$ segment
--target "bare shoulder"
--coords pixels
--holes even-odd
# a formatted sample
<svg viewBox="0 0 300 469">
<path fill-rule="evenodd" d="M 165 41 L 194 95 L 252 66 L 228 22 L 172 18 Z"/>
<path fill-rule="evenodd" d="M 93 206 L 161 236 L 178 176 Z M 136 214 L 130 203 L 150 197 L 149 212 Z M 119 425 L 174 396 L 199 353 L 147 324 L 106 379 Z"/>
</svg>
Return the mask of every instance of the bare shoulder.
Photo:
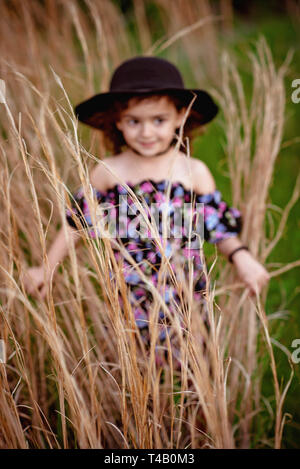
<svg viewBox="0 0 300 469">
<path fill-rule="evenodd" d="M 200 194 L 205 194 L 210 193 L 216 190 L 216 186 L 215 181 L 211 172 L 206 164 L 201 160 L 197 158 L 192 158 L 193 164 L 192 164 L 194 180 L 194 191 Z"/>
<path fill-rule="evenodd" d="M 90 175 L 90 182 L 94 188 L 100 191 L 105 191 L 110 188 L 113 184 L 115 180 L 111 171 L 116 172 L 118 165 L 118 156 L 111 156 L 105 158 L 100 162 L 91 170 Z"/>
</svg>

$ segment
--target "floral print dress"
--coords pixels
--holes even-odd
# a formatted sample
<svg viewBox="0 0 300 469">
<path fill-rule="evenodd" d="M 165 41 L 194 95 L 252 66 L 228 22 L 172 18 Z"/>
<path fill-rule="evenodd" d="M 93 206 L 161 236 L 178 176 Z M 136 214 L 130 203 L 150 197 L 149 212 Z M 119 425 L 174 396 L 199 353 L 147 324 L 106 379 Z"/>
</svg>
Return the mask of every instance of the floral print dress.
<svg viewBox="0 0 300 469">
<path fill-rule="evenodd" d="M 103 235 L 102 228 L 96 223 L 104 218 L 110 225 L 110 236 L 119 240 L 141 270 L 134 268 L 132 263 L 122 256 L 124 277 L 130 293 L 130 302 L 133 308 L 136 322 L 144 342 L 149 345 L 149 333 L 148 329 L 149 315 L 153 301 L 153 295 L 149 287 L 150 283 L 159 291 L 170 312 L 176 314 L 183 298 L 177 287 L 182 285 L 182 279 L 178 278 L 177 285 L 168 268 L 163 283 L 159 283 L 159 273 L 163 258 L 168 260 L 175 275 L 181 268 L 188 279 L 191 260 L 193 264 L 193 300 L 202 302 L 206 285 L 200 253 L 201 239 L 213 244 L 240 234 L 242 224 L 240 211 L 228 206 L 218 189 L 208 194 L 198 194 L 188 189 L 180 182 L 171 183 L 167 180 L 155 181 L 148 179 L 136 184 L 126 183 L 142 205 L 138 204 L 123 185 L 117 184 L 106 191 L 100 191 L 91 187 L 92 194 L 98 208 L 96 222 L 92 223 L 91 211 L 81 187 L 73 195 L 71 210 L 66 208 L 66 219 L 73 228 L 78 228 L 75 219 L 86 229 L 89 236 L 93 238 Z M 163 344 L 168 330 L 168 320 L 162 307 L 159 311 L 159 340 Z M 157 230 L 156 239 L 146 222 L 146 214 L 149 221 L 154 219 Z M 113 252 L 118 261 L 121 256 L 120 250 L 112 243 Z M 167 234 L 163 231 L 163 220 L 167 216 L 169 230 Z M 141 271 L 149 281 L 148 283 L 143 280 Z M 160 249 L 156 240 L 161 240 Z M 141 206 L 145 211 L 141 216 Z"/>
</svg>

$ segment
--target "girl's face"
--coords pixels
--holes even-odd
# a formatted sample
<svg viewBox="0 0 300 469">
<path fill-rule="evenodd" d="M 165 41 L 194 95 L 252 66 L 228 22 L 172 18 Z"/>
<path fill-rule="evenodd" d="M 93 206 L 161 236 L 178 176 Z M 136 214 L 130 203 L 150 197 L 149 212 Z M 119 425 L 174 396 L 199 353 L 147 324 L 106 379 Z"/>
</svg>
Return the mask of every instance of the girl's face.
<svg viewBox="0 0 300 469">
<path fill-rule="evenodd" d="M 163 96 L 157 99 L 149 98 L 139 102 L 133 100 L 129 101 L 128 108 L 122 112 L 119 120 L 116 124 L 117 128 L 121 131 L 128 146 L 135 150 L 141 155 L 145 157 L 152 157 L 165 151 L 168 149 L 175 135 L 175 130 L 181 125 L 185 111 L 184 107 L 179 113 L 174 105 L 167 97 Z"/>
</svg>

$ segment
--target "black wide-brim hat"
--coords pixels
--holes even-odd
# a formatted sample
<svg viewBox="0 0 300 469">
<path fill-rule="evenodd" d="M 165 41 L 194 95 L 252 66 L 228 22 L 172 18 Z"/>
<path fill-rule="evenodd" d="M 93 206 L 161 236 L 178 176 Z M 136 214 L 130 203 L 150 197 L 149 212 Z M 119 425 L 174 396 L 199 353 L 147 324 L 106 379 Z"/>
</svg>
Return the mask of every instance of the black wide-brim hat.
<svg viewBox="0 0 300 469">
<path fill-rule="evenodd" d="M 110 88 L 108 92 L 98 94 L 79 104 L 75 108 L 75 113 L 80 121 L 92 127 L 101 129 L 103 121 L 103 113 L 107 112 L 115 101 L 123 99 L 127 97 L 151 94 L 167 94 L 174 95 L 181 100 L 183 105 L 188 106 L 196 94 L 196 97 L 191 109 L 198 126 L 205 124 L 213 119 L 216 115 L 218 111 L 218 107 L 215 103 L 210 95 L 206 91 L 199 89 L 185 89 L 182 77 L 179 71 L 173 64 L 166 60 L 161 58 L 140 56 L 125 61 L 115 70 L 110 83 Z"/>
</svg>

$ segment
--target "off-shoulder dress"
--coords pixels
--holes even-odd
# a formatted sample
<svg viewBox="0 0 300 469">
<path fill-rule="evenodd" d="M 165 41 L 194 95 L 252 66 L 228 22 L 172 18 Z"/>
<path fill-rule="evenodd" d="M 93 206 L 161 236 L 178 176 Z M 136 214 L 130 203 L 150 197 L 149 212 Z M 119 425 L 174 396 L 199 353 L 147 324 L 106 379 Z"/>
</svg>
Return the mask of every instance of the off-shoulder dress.
<svg viewBox="0 0 300 469">
<path fill-rule="evenodd" d="M 163 252 L 176 276 L 177 266 L 181 266 L 188 277 L 190 270 L 191 260 L 193 265 L 193 297 L 195 301 L 203 301 L 203 295 L 206 285 L 200 253 L 201 239 L 210 243 L 216 243 L 239 234 L 243 225 L 240 211 L 228 205 L 223 199 L 219 190 L 206 194 L 200 194 L 188 189 L 180 182 L 171 182 L 165 179 L 158 182 L 148 178 L 137 184 L 126 183 L 141 203 L 143 208 L 151 207 L 152 221 L 155 220 L 160 239 L 164 247 Z M 138 216 L 142 211 L 130 193 L 123 185 L 118 184 L 105 191 L 100 191 L 91 187 L 95 202 L 104 209 L 99 212 L 108 221 L 115 231 L 110 231 L 113 237 L 117 234 L 118 239 L 137 264 L 140 270 L 150 282 L 145 282 L 140 272 L 122 255 L 125 282 L 129 287 L 130 302 L 133 309 L 137 326 L 145 343 L 149 343 L 148 323 L 153 297 L 149 283 L 158 289 L 170 312 L 176 313 L 182 301 L 182 293 L 178 289 L 183 283 L 179 280 L 176 284 L 168 268 L 163 284 L 158 283 L 159 271 L 163 256 L 157 242 L 147 226 L 142 223 L 145 217 Z M 100 237 L 100 230 L 93 224 L 89 206 L 81 186 L 73 195 L 71 202 L 71 210 L 66 208 L 66 218 L 71 227 L 78 228 L 76 218 L 92 238 Z M 159 339 L 163 344 L 168 328 L 166 315 L 163 308 L 159 312 Z M 169 233 L 164 232 L 162 227 L 163 213 L 167 216 Z M 113 245 L 113 252 L 118 260 L 121 255 L 119 249 Z"/>
</svg>

